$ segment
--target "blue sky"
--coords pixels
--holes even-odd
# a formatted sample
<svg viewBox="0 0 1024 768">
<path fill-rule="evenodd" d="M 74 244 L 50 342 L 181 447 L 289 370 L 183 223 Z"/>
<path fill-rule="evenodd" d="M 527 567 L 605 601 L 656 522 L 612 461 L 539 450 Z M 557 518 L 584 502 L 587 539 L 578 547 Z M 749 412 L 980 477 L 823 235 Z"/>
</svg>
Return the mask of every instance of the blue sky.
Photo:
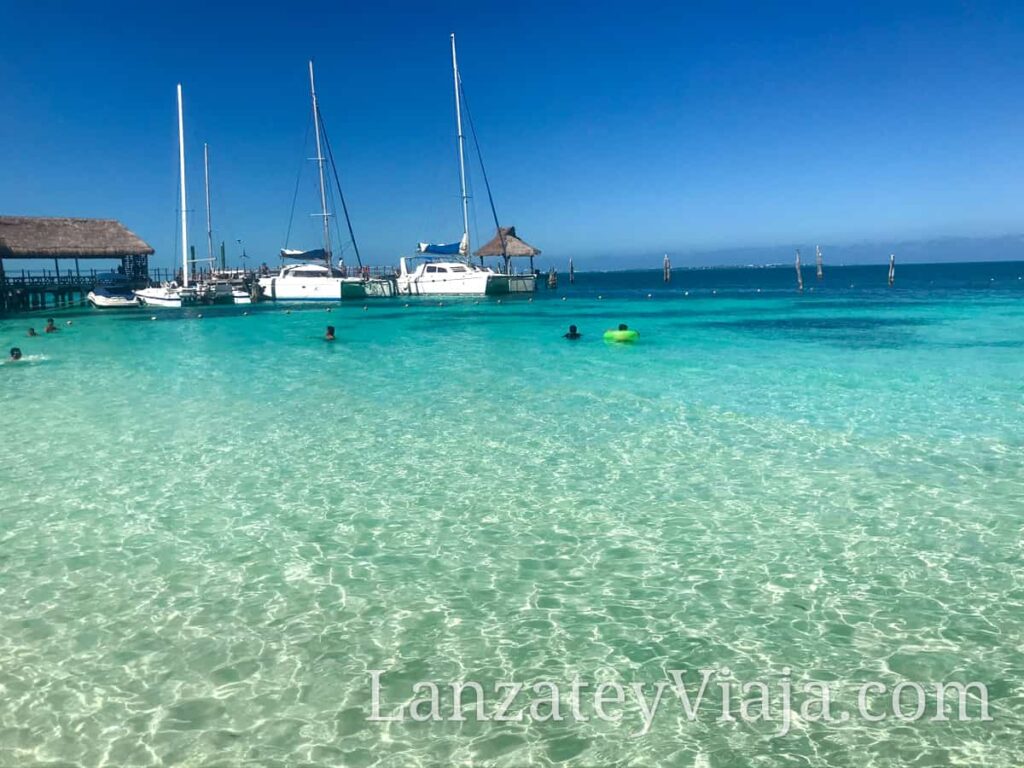
<svg viewBox="0 0 1024 768">
<path fill-rule="evenodd" d="M 192 241 L 202 250 L 202 142 L 211 146 L 216 239 L 243 239 L 250 255 L 271 261 L 284 242 L 298 171 L 304 165 L 290 246 L 317 247 L 315 172 L 305 140 L 309 114 L 306 60 L 315 57 L 321 103 L 365 260 L 390 264 L 420 240 L 458 239 L 460 225 L 448 33 L 457 32 L 461 70 L 501 217 L 553 259 L 603 257 L 624 265 L 643 263 L 665 250 L 677 254 L 761 245 L 995 235 L 1024 230 L 1024 11 L 1019 4 L 930 3 L 438 3 L 278 3 L 259 9 L 206 4 L 90 3 L 69 11 L 62 2 L 4 2 L 0 76 L 0 213 L 118 217 L 157 248 L 157 264 L 172 262 L 177 198 L 175 84 L 185 87 Z M 477 172 L 474 235 L 491 236 L 490 216 Z"/>
</svg>

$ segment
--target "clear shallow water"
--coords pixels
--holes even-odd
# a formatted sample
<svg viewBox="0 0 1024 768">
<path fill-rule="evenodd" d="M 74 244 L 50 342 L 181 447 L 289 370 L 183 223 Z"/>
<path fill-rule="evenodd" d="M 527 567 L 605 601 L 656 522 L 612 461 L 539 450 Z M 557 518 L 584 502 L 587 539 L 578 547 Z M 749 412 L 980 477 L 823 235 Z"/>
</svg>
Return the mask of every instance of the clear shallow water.
<svg viewBox="0 0 1024 768">
<path fill-rule="evenodd" d="M 0 765 L 362 765 L 1016 766 L 1024 733 L 1024 390 L 1024 264 L 898 266 L 897 288 L 884 289 L 885 267 L 832 269 L 802 297 L 792 292 L 792 269 L 676 271 L 669 291 L 654 272 L 578 276 L 576 286 L 538 292 L 536 301 L 379 302 L 285 312 L 274 306 L 194 312 L 60 313 L 75 325 L 48 337 L 24 338 L 45 316 L 0 319 L 0 340 L 40 359 L 0 367 L 0 512 Z M 668 670 L 726 666 L 739 681 L 793 678 L 836 682 L 981 681 L 988 685 L 992 722 L 804 722 L 776 739 L 779 723 L 719 723 L 714 709 L 691 723 L 667 704 L 643 737 L 628 703 L 623 722 L 370 722 L 369 669 L 383 669 L 386 702 L 406 701 L 416 681 L 660 681 Z M 607 346 L 599 331 L 622 321 L 642 331 L 636 346 Z M 559 338 L 571 321 L 586 335 L 574 344 Z M 327 322 L 340 329 L 333 346 L 319 340 Z M 847 694 L 834 709 L 852 712 L 857 696 Z"/>
</svg>

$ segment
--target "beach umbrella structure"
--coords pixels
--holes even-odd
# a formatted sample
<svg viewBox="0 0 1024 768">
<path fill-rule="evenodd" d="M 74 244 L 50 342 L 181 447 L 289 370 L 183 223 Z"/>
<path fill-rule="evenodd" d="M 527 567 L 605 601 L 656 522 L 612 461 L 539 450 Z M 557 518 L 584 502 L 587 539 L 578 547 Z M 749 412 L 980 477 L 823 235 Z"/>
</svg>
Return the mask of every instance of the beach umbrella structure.
<svg viewBox="0 0 1024 768">
<path fill-rule="evenodd" d="M 495 236 L 475 252 L 482 264 L 485 257 L 501 257 L 504 262 L 504 272 L 508 272 L 510 258 L 530 258 L 530 272 L 534 271 L 534 257 L 540 254 L 541 250 L 531 245 L 518 237 L 514 226 L 508 227 L 499 227 Z"/>
</svg>

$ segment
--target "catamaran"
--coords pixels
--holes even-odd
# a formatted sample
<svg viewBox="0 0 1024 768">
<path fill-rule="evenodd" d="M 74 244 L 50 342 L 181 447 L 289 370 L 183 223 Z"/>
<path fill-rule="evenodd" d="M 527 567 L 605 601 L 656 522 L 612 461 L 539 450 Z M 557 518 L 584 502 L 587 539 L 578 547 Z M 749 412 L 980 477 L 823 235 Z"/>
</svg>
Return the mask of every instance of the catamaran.
<svg viewBox="0 0 1024 768">
<path fill-rule="evenodd" d="M 461 194 L 463 233 L 459 242 L 445 244 L 419 243 L 416 256 L 402 257 L 396 281 L 399 293 L 407 295 L 481 295 L 510 293 L 513 275 L 472 263 L 470 255 L 469 217 L 465 157 L 465 139 L 462 122 L 463 96 L 457 60 L 455 35 L 451 34 L 451 42 Z M 516 292 L 534 289 L 535 278 L 532 274 L 528 276 L 515 276 Z"/>
<path fill-rule="evenodd" d="M 313 62 L 309 61 L 310 88 L 315 135 L 321 209 L 322 229 L 322 247 L 314 250 L 299 250 L 284 248 L 280 251 L 281 259 L 299 262 L 283 265 L 277 274 L 261 277 L 258 282 L 263 296 L 272 300 L 301 302 L 322 301 L 339 301 L 345 296 L 394 295 L 393 283 L 385 279 L 371 279 L 360 272 L 354 275 L 332 264 L 332 244 L 325 175 L 325 146 L 334 169 L 333 156 L 320 113 L 315 86 Z M 335 169 L 335 180 L 357 261 L 362 265 L 347 209 Z"/>
<path fill-rule="evenodd" d="M 189 286 L 189 266 L 187 231 L 187 212 L 183 116 L 182 85 L 177 84 L 180 186 L 180 198 L 181 202 L 180 219 L 182 243 L 182 285 L 171 282 L 134 291 L 134 295 L 143 306 L 176 308 L 194 304 L 198 301 L 198 294 L 194 287 Z"/>
</svg>

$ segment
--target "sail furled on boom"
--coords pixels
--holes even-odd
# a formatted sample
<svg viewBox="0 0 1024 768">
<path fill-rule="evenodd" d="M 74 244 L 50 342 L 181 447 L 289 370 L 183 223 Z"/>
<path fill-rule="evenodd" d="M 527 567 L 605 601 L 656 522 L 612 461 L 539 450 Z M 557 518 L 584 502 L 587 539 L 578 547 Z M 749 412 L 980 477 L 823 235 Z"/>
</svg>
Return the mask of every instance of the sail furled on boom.
<svg viewBox="0 0 1024 768">
<path fill-rule="evenodd" d="M 459 254 L 460 247 L 461 243 L 435 244 L 422 242 L 418 244 L 418 252 L 422 254 L 449 255 L 455 255 Z"/>
<path fill-rule="evenodd" d="M 324 261 L 326 258 L 326 252 L 323 248 L 311 250 L 281 249 L 280 253 L 281 259 L 291 259 L 309 261 Z"/>
<path fill-rule="evenodd" d="M 422 254 L 447 255 L 455 255 L 466 256 L 468 252 L 468 238 L 465 234 L 461 241 L 452 243 L 442 244 L 437 244 L 422 242 L 418 244 L 418 252 Z"/>
</svg>

